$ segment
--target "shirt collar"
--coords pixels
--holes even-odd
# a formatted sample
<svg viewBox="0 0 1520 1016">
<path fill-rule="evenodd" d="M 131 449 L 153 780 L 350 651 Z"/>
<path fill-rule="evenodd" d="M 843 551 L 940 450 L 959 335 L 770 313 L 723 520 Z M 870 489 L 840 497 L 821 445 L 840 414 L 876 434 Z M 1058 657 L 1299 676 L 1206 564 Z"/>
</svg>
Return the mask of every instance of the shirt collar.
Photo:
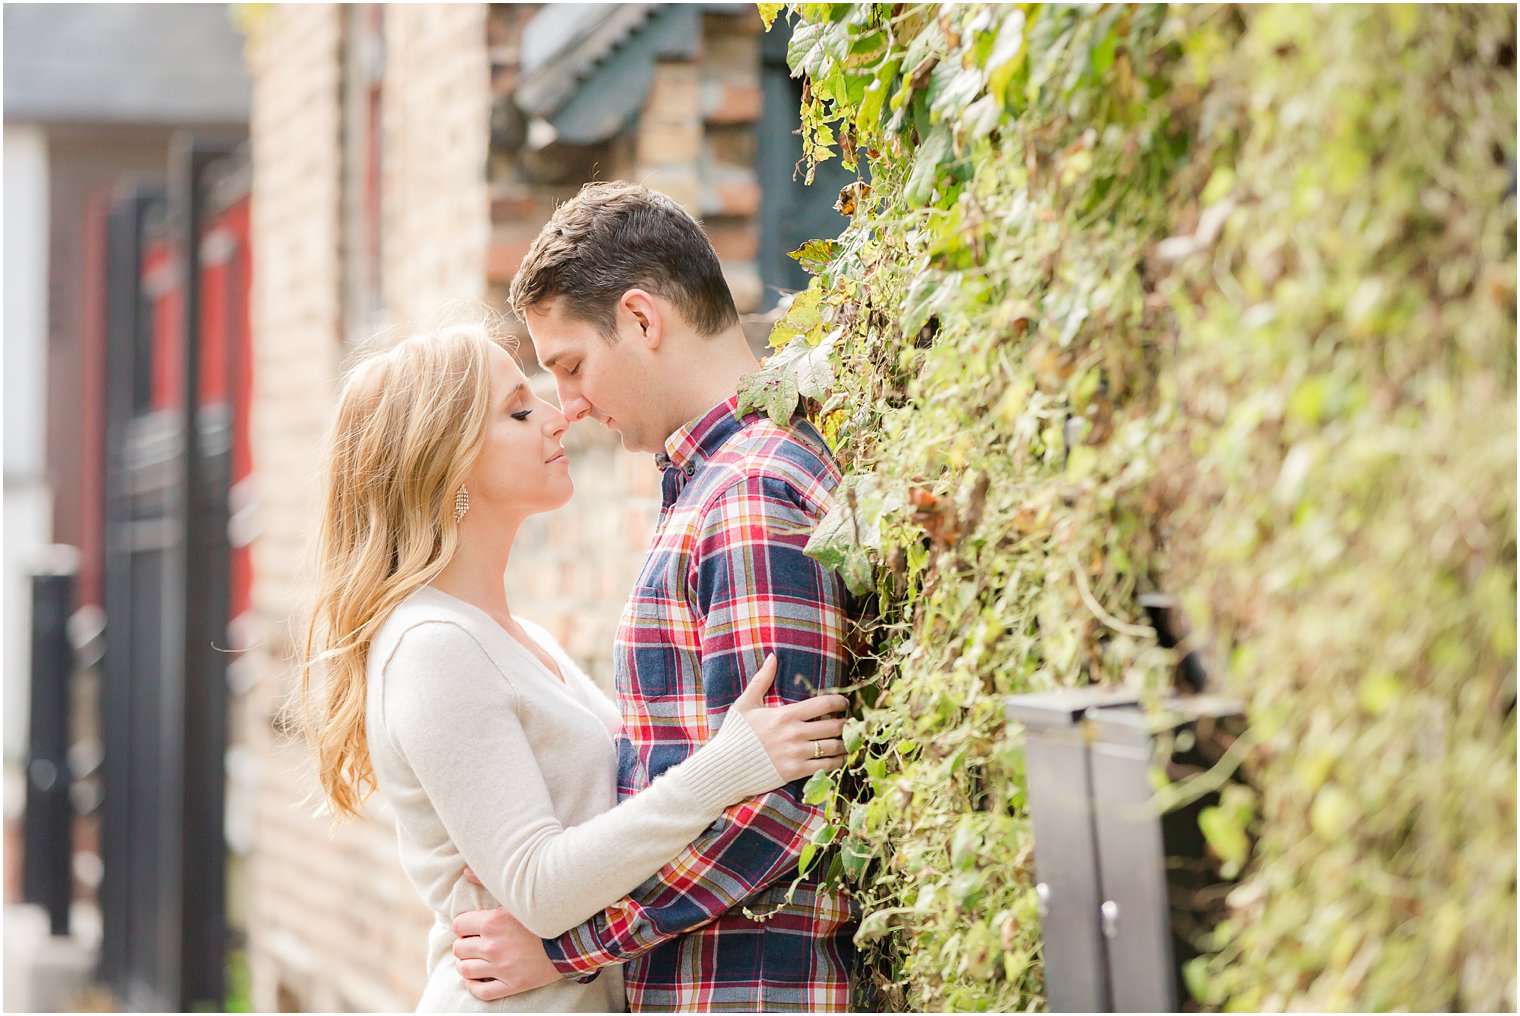
<svg viewBox="0 0 1520 1016">
<path fill-rule="evenodd" d="M 735 395 L 679 428 L 666 439 L 664 451 L 656 455 L 656 464 L 663 470 L 671 466 L 678 467 L 689 476 L 695 472 L 700 463 L 717 451 L 743 426 L 743 420 L 737 414 L 738 395 Z"/>
</svg>

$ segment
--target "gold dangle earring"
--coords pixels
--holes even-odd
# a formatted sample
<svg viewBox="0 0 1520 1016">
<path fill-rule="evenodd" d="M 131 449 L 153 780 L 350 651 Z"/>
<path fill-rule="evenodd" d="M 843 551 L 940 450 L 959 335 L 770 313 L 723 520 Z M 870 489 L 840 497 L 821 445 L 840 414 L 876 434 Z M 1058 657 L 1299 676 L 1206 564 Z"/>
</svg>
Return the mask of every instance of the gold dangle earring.
<svg viewBox="0 0 1520 1016">
<path fill-rule="evenodd" d="M 466 486 L 462 484 L 456 493 L 454 504 L 454 519 L 456 523 L 460 522 L 466 514 L 470 505 L 468 492 Z"/>
</svg>

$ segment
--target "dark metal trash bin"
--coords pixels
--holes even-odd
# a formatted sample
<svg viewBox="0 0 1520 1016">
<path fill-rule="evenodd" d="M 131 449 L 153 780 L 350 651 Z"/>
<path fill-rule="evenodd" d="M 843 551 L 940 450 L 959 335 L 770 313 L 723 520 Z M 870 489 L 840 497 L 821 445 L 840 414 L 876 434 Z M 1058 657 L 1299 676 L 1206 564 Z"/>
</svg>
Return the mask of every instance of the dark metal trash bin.
<svg viewBox="0 0 1520 1016">
<path fill-rule="evenodd" d="M 1180 966 L 1193 955 L 1192 941 L 1202 922 L 1189 918 L 1215 877 L 1197 823 L 1198 812 L 1218 799 L 1213 793 L 1161 816 L 1153 803 L 1152 769 L 1205 768 L 1218 760 L 1216 730 L 1238 726 L 1242 711 L 1239 703 L 1207 696 L 1167 699 L 1158 710 L 1146 710 L 1131 693 L 1097 687 L 1010 697 L 1006 715 L 1025 726 L 1029 808 L 1034 827 L 1037 888 L 1040 900 L 1047 1000 L 1052 1011 L 1176 1011 L 1185 999 Z"/>
</svg>

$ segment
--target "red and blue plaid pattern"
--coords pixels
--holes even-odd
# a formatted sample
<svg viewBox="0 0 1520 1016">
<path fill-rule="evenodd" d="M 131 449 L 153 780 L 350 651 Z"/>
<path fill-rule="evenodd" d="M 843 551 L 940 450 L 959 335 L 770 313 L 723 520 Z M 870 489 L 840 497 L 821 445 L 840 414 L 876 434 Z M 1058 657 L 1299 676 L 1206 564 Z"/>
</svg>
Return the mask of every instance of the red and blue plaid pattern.
<svg viewBox="0 0 1520 1016">
<path fill-rule="evenodd" d="M 636 793 L 709 739 L 768 652 L 776 653 L 779 667 L 770 702 L 796 701 L 843 684 L 846 593 L 838 577 L 802 553 L 830 502 L 840 474 L 822 439 L 804 419 L 782 428 L 759 416 L 736 417 L 734 398 L 678 431 L 666 442 L 664 504 L 656 534 L 617 633 L 616 680 L 625 720 L 620 737 L 620 798 Z M 802 802 L 802 780 L 732 808 L 677 858 L 625 899 L 545 946 L 565 976 L 586 977 L 604 965 L 622 962 L 632 1011 L 846 1011 L 858 912 L 851 898 L 808 877 L 789 896 L 802 848 L 824 822 L 821 808 Z"/>
</svg>

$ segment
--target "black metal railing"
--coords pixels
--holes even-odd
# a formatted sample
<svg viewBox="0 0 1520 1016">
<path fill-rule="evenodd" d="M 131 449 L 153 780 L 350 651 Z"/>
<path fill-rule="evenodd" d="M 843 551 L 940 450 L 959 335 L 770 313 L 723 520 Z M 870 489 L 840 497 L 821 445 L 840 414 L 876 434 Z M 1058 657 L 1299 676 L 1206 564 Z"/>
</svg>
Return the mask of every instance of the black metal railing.
<svg viewBox="0 0 1520 1016">
<path fill-rule="evenodd" d="M 180 1011 L 221 1006 L 227 941 L 224 820 L 227 731 L 226 643 L 230 598 L 228 510 L 234 421 L 226 401 L 209 402 L 202 389 L 202 248 L 215 167 L 235 154 L 233 142 L 186 135 L 174 145 L 168 191 L 144 189 L 120 197 L 109 224 L 105 557 L 106 648 L 102 663 L 103 789 L 102 825 L 102 977 L 126 1009 Z M 159 242 L 172 254 L 174 303 L 163 301 L 144 282 L 144 252 Z M 176 354 L 180 387 L 167 404 L 154 408 L 142 379 L 153 377 L 156 357 Z M 181 340 L 162 349 L 153 341 L 162 323 Z M 175 322 L 154 321 L 168 306 L 180 318 Z"/>
<path fill-rule="evenodd" d="M 31 583 L 31 675 L 25 816 L 23 838 L 23 899 L 46 908 L 52 936 L 69 935 L 72 892 L 73 823 L 72 774 L 69 760 L 71 681 L 74 669 L 74 655 L 68 632 L 68 621 L 73 608 L 75 568 L 61 565 L 33 573 Z"/>
</svg>

